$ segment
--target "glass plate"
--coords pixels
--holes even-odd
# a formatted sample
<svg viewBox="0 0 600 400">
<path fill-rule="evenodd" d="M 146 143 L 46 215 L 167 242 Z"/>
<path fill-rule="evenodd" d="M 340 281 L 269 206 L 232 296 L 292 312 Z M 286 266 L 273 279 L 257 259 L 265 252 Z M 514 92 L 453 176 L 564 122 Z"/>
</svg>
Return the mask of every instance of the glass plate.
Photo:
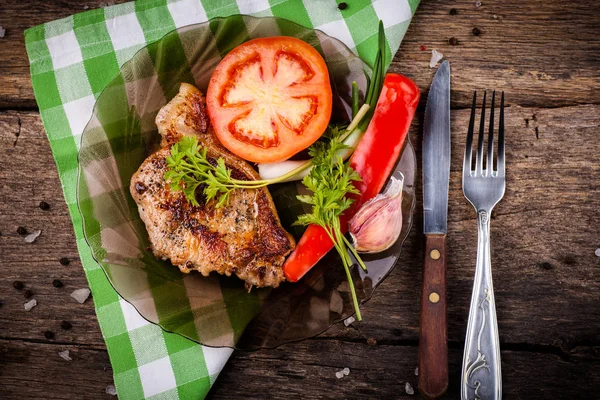
<svg viewBox="0 0 600 400">
<path fill-rule="evenodd" d="M 289 21 L 272 17 L 260 18 L 238 15 L 178 29 L 140 50 L 122 66 L 119 74 L 99 96 L 91 118 L 82 135 L 79 158 L 78 204 L 83 220 L 84 235 L 94 258 L 100 265 L 117 292 L 137 309 L 143 317 L 168 331 L 177 333 L 208 346 L 248 349 L 268 348 L 314 336 L 354 313 L 348 285 L 341 262 L 336 253 L 332 251 L 298 283 L 285 283 L 276 289 L 255 289 L 248 293 L 239 279 L 215 275 L 204 277 L 197 273 L 183 274 L 167 261 L 157 260 L 147 248 L 150 244 L 146 230 L 128 190 L 131 177 L 146 157 L 157 147 L 159 137 L 154 120 L 157 113 L 177 92 L 181 82 L 188 82 L 205 91 L 212 72 L 222 57 L 234 47 L 252 38 L 284 35 L 297 37 L 311 44 L 321 52 L 328 64 L 334 95 L 334 120 L 347 122 L 350 109 L 351 82 L 356 81 L 363 94 L 366 84 L 365 72 L 371 70 L 342 43 L 320 31 L 307 29 Z M 415 198 L 413 188 L 416 166 L 414 150 L 408 140 L 394 173 L 405 175 L 402 208 L 404 225 L 400 238 L 392 248 L 382 253 L 363 256 L 369 273 L 353 267 L 353 278 L 360 301 L 364 303 L 396 264 L 403 243 L 410 229 Z M 295 197 L 301 185 L 296 182 L 270 187 L 284 227 L 299 239 L 301 228 L 290 226 L 298 214 L 306 211 Z"/>
</svg>

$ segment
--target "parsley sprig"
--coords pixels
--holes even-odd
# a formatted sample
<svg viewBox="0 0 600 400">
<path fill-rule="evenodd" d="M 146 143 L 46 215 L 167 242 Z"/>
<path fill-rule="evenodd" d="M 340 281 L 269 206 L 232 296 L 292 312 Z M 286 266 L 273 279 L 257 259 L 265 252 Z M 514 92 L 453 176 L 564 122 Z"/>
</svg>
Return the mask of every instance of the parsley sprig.
<svg viewBox="0 0 600 400">
<path fill-rule="evenodd" d="M 206 148 L 201 146 L 196 137 L 186 136 L 170 148 L 170 155 L 166 157 L 167 170 L 164 176 L 165 180 L 170 183 L 171 190 L 183 192 L 188 202 L 198 207 L 197 190 L 202 190 L 207 202 L 213 199 L 217 199 L 217 208 L 228 204 L 230 193 L 236 189 L 254 189 L 280 182 L 299 171 L 294 170 L 287 174 L 271 180 L 242 180 L 233 178 L 231 169 L 225 164 L 225 160 L 221 157 L 217 158 L 212 158 L 208 156 Z"/>
<path fill-rule="evenodd" d="M 366 266 L 351 244 L 341 231 L 340 217 L 355 201 L 347 195 L 360 193 L 353 183 L 361 180 L 360 176 L 349 164 L 335 154 L 347 147 L 341 140 L 345 131 L 335 128 L 330 128 L 329 135 L 330 141 L 318 141 L 308 149 L 312 160 L 313 167 L 307 176 L 303 178 L 303 183 L 306 188 L 311 191 L 313 195 L 297 195 L 298 200 L 312 206 L 311 213 L 300 215 L 295 223 L 297 225 L 309 225 L 313 224 L 321 226 L 328 234 L 342 260 L 350 288 L 353 301 L 358 320 L 362 319 L 350 269 L 353 264 L 348 251 L 352 253 L 360 266 L 366 271 Z"/>
</svg>

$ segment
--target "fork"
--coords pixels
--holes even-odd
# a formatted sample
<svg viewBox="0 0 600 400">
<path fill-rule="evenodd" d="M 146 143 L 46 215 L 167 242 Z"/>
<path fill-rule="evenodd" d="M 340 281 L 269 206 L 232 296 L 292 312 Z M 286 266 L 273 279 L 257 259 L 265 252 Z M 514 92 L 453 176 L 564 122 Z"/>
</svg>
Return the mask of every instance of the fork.
<svg viewBox="0 0 600 400">
<path fill-rule="evenodd" d="M 501 99 L 498 134 L 497 167 L 494 171 L 494 112 L 496 91 L 492 95 L 488 136 L 486 165 L 484 166 L 484 143 L 486 92 L 484 92 L 475 165 L 475 170 L 472 170 L 472 150 L 477 93 L 474 93 L 463 164 L 463 191 L 466 198 L 474 207 L 477 213 L 478 227 L 478 236 L 477 259 L 463 358 L 461 382 L 461 398 L 465 400 L 475 399 L 496 400 L 502 397 L 500 349 L 491 270 L 490 239 L 490 218 L 493 208 L 503 197 L 505 190 L 504 104 L 504 93 L 502 92 Z"/>
</svg>

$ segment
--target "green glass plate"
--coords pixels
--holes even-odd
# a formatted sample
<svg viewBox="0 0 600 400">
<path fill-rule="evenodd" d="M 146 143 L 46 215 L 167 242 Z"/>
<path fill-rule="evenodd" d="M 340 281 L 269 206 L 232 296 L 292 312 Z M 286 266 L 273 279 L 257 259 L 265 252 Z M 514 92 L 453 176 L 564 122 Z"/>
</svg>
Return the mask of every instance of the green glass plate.
<svg viewBox="0 0 600 400">
<path fill-rule="evenodd" d="M 157 113 L 177 92 L 181 82 L 188 82 L 205 91 L 212 72 L 223 56 L 234 47 L 252 38 L 285 35 L 300 38 L 318 49 L 325 58 L 330 73 L 334 96 L 334 120 L 347 122 L 350 111 L 351 82 L 356 80 L 362 93 L 366 85 L 365 73 L 371 70 L 342 43 L 320 31 L 307 29 L 289 21 L 272 17 L 260 18 L 239 15 L 177 29 L 136 53 L 98 98 L 93 114 L 82 135 L 79 158 L 78 204 L 83 220 L 84 233 L 93 255 L 120 296 L 134 306 L 143 317 L 168 331 L 177 333 L 208 346 L 248 349 L 268 348 L 314 336 L 353 314 L 353 306 L 341 261 L 332 251 L 298 283 L 285 283 L 276 289 L 245 290 L 243 282 L 238 279 L 214 275 L 205 278 L 198 273 L 183 274 L 169 262 L 156 259 L 147 248 L 150 244 L 146 230 L 128 190 L 131 177 L 146 157 L 157 148 L 159 137 L 154 120 Z M 408 141 L 394 174 L 404 174 L 403 212 L 404 224 L 400 239 L 389 251 L 364 257 L 369 273 L 354 267 L 353 277 L 360 301 L 367 302 L 376 287 L 394 267 L 412 222 L 412 212 L 415 201 L 413 187 L 416 166 L 413 148 Z M 301 184 L 289 183 L 270 187 L 284 227 L 298 238 L 303 230 L 291 226 L 298 214 L 306 211 L 295 198 Z"/>
</svg>

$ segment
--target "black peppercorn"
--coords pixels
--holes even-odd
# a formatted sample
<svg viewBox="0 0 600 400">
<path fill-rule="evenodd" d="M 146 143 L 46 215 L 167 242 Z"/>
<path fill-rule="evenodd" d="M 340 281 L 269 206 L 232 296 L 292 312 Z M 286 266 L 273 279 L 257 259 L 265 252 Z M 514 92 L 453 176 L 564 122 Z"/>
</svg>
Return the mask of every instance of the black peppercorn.
<svg viewBox="0 0 600 400">
<path fill-rule="evenodd" d="M 451 37 L 448 41 L 448 42 L 451 46 L 455 46 L 459 44 L 458 38 L 457 40 L 455 37 Z"/>
<path fill-rule="evenodd" d="M 51 331 L 48 330 L 44 332 L 44 336 L 48 339 L 53 339 L 55 335 L 53 335 L 55 334 Z"/>
<path fill-rule="evenodd" d="M 59 288 L 63 286 L 63 284 L 60 280 L 56 279 L 52 281 L 52 283 L 55 288 Z"/>
<path fill-rule="evenodd" d="M 25 228 L 21 226 L 20 225 L 17 229 L 17 233 L 20 235 L 26 235 L 27 233 L 27 232 L 26 228 Z"/>
<path fill-rule="evenodd" d="M 13 288 L 17 289 L 18 290 L 22 290 L 24 288 L 24 284 L 20 281 L 14 281 L 13 284 Z"/>
<path fill-rule="evenodd" d="M 457 15 L 458 12 L 457 11 L 455 8 L 451 8 L 449 12 L 450 15 Z"/>
<path fill-rule="evenodd" d="M 41 201 L 39 204 L 39 208 L 43 210 L 48 210 L 50 209 L 50 205 L 46 202 L 45 201 Z"/>
<path fill-rule="evenodd" d="M 537 266 L 545 270 L 550 270 L 554 269 L 554 265 L 548 262 L 540 262 L 542 263 L 538 263 Z"/>
<path fill-rule="evenodd" d="M 341 10 L 345 10 L 348 6 L 346 2 L 342 2 L 338 4 L 338 9 Z"/>
<path fill-rule="evenodd" d="M 25 290 L 23 294 L 26 299 L 28 299 L 32 297 L 34 293 L 29 289 Z"/>
<path fill-rule="evenodd" d="M 481 34 L 481 30 L 479 28 L 475 27 L 472 30 L 473 35 L 478 36 Z"/>
<path fill-rule="evenodd" d="M 65 330 L 68 330 L 72 328 L 72 324 L 70 322 L 66 321 L 62 321 L 61 324 L 61 328 Z"/>
<path fill-rule="evenodd" d="M 62 257 L 59 261 L 61 265 L 65 266 L 69 264 L 69 259 L 65 257 Z"/>
<path fill-rule="evenodd" d="M 564 257 L 564 263 L 568 265 L 573 265 L 577 264 L 577 262 L 576 258 L 572 255 L 569 254 Z"/>
</svg>

